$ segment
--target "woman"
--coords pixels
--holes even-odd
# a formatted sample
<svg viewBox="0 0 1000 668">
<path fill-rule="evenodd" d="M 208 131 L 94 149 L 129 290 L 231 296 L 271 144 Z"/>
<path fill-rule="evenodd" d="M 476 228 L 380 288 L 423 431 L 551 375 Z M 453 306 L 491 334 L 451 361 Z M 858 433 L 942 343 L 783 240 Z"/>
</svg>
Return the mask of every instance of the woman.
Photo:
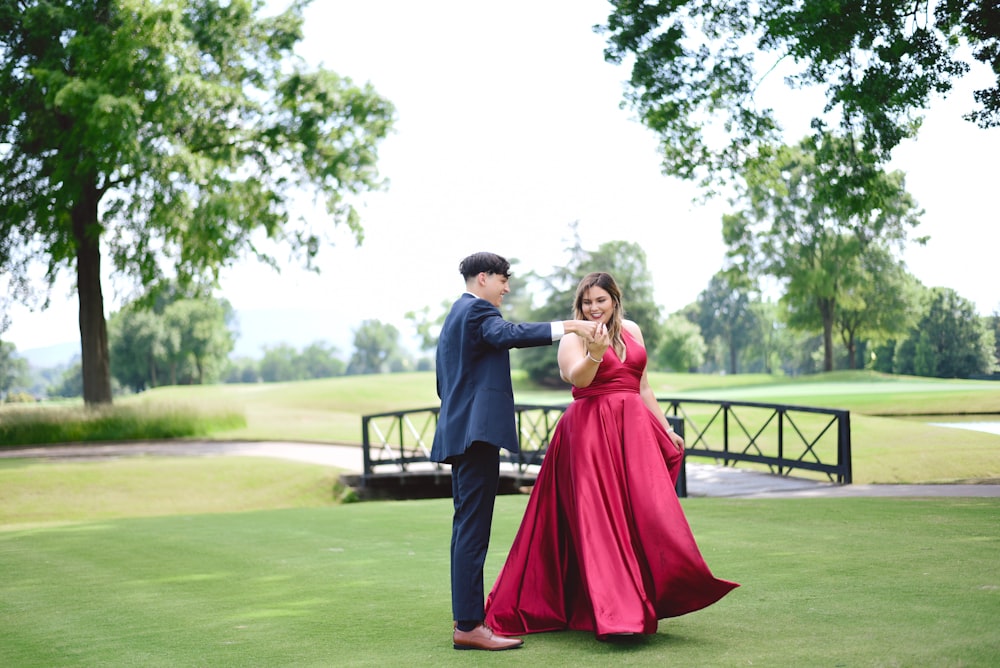
<svg viewBox="0 0 1000 668">
<path fill-rule="evenodd" d="M 558 359 L 561 376 L 573 385 L 573 400 L 555 429 L 533 489 L 521 526 L 486 604 L 486 624 L 502 635 L 570 629 L 592 631 L 600 641 L 616 635 L 655 634 L 659 619 L 681 615 L 706 607 L 737 587 L 736 583 L 715 578 L 702 558 L 673 487 L 683 459 L 683 440 L 670 429 L 651 389 L 645 369 L 647 358 L 639 326 L 623 318 L 621 293 L 612 275 L 592 272 L 581 281 L 575 297 L 575 318 L 601 322 L 593 342 L 571 334 L 560 341 Z"/>
</svg>

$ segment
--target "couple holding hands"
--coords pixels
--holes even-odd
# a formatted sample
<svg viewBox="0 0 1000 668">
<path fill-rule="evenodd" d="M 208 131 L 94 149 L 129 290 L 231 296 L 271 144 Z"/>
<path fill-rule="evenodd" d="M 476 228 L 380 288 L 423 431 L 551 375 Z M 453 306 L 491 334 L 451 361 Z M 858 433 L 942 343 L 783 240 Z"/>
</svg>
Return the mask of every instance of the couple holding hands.
<svg viewBox="0 0 1000 668">
<path fill-rule="evenodd" d="M 574 319 L 547 323 L 510 323 L 498 309 L 509 290 L 510 262 L 497 254 L 482 252 L 466 257 L 459 265 L 467 290 L 452 306 L 439 336 L 436 365 L 440 410 L 432 448 L 431 460 L 451 464 L 454 509 L 451 548 L 451 579 L 454 649 L 505 650 L 523 646 L 518 635 L 568 629 L 593 632 L 600 641 L 623 635 L 656 634 L 659 619 L 682 615 L 709 606 L 739 585 L 714 577 L 701 555 L 673 487 L 683 461 L 683 439 L 672 431 L 647 380 L 645 347 L 639 326 L 624 318 L 621 293 L 612 275 L 601 272 L 589 274 L 579 283 L 574 302 Z M 509 349 L 549 345 L 558 340 L 559 375 L 572 385 L 573 400 L 555 428 L 513 544 L 490 593 L 484 597 L 484 568 L 499 477 L 499 449 L 519 452 L 509 360 Z"/>
</svg>

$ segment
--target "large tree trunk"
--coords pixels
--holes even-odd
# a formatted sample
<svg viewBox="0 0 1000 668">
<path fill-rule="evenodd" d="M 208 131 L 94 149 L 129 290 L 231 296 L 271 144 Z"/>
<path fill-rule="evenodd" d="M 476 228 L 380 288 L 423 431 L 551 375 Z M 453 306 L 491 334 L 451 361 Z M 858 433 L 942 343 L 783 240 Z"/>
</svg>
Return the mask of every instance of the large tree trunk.
<svg viewBox="0 0 1000 668">
<path fill-rule="evenodd" d="M 835 302 L 831 299 L 821 299 L 819 306 L 823 324 L 823 333 L 824 361 L 823 368 L 824 372 L 829 372 L 833 370 L 833 337 L 834 315 Z"/>
<path fill-rule="evenodd" d="M 83 393 L 84 401 L 88 406 L 110 404 L 112 400 L 108 344 L 101 280 L 100 229 L 97 219 L 98 211 L 98 198 L 96 189 L 83 186 L 81 199 L 74 208 L 71 215 L 77 250 L 76 264 L 79 307 L 79 322 L 81 341 Z"/>
</svg>

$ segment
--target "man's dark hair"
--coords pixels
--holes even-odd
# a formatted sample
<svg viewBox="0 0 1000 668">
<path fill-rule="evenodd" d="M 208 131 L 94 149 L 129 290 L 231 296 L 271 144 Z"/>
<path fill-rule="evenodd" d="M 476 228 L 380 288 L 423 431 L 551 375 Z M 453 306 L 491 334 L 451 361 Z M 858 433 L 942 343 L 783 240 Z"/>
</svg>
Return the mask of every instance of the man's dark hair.
<svg viewBox="0 0 1000 668">
<path fill-rule="evenodd" d="M 459 267 L 460 272 L 466 280 L 476 276 L 482 272 L 489 274 L 499 274 L 509 278 L 510 274 L 510 263 L 504 258 L 496 254 L 488 252 L 479 252 L 471 255 L 462 260 Z"/>
</svg>

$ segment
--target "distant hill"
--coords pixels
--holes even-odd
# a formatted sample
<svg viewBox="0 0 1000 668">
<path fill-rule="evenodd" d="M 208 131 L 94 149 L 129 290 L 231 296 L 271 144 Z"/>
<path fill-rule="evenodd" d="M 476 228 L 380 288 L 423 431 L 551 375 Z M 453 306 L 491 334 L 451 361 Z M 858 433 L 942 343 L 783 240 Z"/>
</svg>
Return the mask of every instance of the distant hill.
<svg viewBox="0 0 1000 668">
<path fill-rule="evenodd" d="M 81 354 L 80 341 L 75 341 L 26 350 L 18 350 L 16 354 L 26 359 L 32 367 L 41 368 L 49 368 L 69 364 L 77 360 Z"/>
<path fill-rule="evenodd" d="M 353 347 L 353 325 L 339 320 L 334 312 L 304 309 L 273 309 L 236 310 L 238 333 L 232 357 L 261 358 L 264 348 L 284 344 L 300 349 L 319 341 L 335 346 L 341 356 L 348 357 Z"/>
</svg>

